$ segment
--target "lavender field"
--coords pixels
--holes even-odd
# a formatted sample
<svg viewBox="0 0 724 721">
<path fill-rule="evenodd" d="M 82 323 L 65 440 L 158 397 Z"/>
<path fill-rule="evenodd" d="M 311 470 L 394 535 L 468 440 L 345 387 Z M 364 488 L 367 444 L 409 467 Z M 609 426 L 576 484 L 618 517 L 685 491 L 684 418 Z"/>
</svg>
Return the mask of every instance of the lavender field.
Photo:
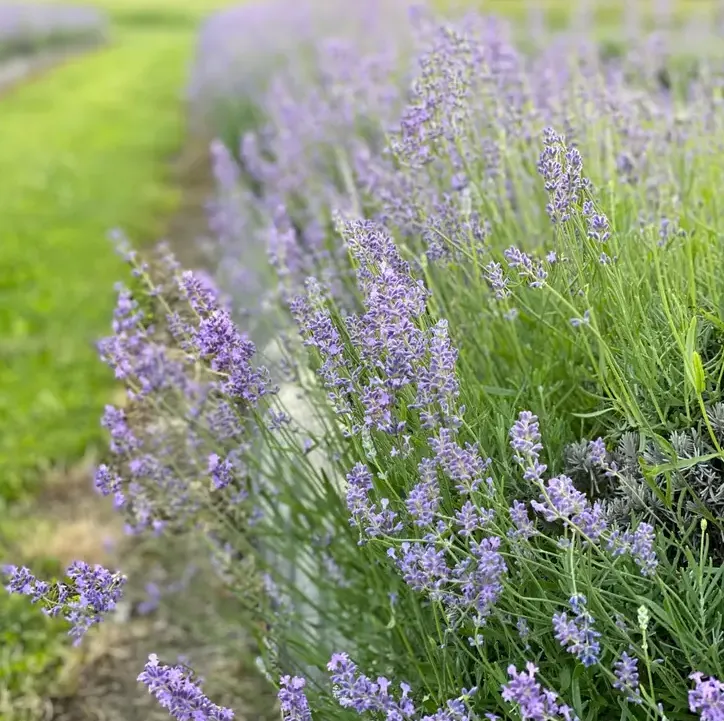
<svg viewBox="0 0 724 721">
<path fill-rule="evenodd" d="M 55 5 L 45 6 L 34 4 L 0 4 L 0 61 L 20 55 L 31 55 L 46 50 L 68 47 L 75 48 L 103 42 L 107 31 L 108 22 L 104 13 L 100 10 L 92 7 Z"/>
<path fill-rule="evenodd" d="M 102 443 L 90 443 L 74 489 L 93 530 L 54 563 L 23 555 L 23 543 L 8 546 L 4 575 L 15 635 L 44 633 L 37 611 L 67 637 L 67 651 L 59 652 L 53 689 L 33 690 L 44 704 L 20 707 L 22 673 L 4 691 L 9 718 L 230 719 L 437 721 L 724 720 L 724 369 L 724 217 L 718 213 L 724 172 L 724 4 L 717 2 L 456 2 L 260 0 L 176 18 L 194 41 L 183 92 L 188 163 L 174 181 L 179 196 L 158 244 L 118 219 L 106 250 L 119 256 L 115 307 L 95 343 L 96 366 L 111 378 L 100 415 Z M 47 474 L 36 497 L 5 494 L 9 514 L 21 514 L 50 488 Z M 121 28 L 167 22 L 141 10 Z M 109 533 L 107 554 L 86 540 Z M 70 666 L 76 686 L 57 691 Z M 69 494 L 66 473 L 52 491 Z"/>
</svg>

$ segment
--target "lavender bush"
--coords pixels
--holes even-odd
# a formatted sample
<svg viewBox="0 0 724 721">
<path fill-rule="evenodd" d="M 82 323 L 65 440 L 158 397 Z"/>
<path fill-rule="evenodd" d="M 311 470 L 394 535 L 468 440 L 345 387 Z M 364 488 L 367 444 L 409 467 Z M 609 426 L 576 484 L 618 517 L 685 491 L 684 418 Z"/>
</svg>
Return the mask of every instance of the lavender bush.
<svg viewBox="0 0 724 721">
<path fill-rule="evenodd" d="M 353 42 L 324 44 L 303 83 L 294 68 L 276 71 L 269 92 L 250 91 L 266 122 L 231 148 L 212 145 L 219 192 L 211 208 L 214 278 L 182 270 L 165 247 L 142 257 L 121 242 L 133 279 L 119 290 L 112 335 L 99 344 L 100 355 L 128 390 L 123 407 L 108 407 L 102 421 L 111 438 L 109 459 L 97 469 L 96 487 L 124 513 L 130 534 L 196 533 L 207 539 L 214 565 L 240 603 L 239 620 L 257 637 L 260 668 L 277 687 L 284 719 L 378 718 L 459 721 L 471 719 L 721 719 L 724 713 L 722 535 L 724 411 L 722 390 L 722 250 L 717 188 L 723 173 L 722 73 L 704 61 L 695 79 L 680 77 L 672 57 L 676 36 L 634 37 L 624 55 L 611 61 L 585 33 L 540 41 L 530 55 L 519 51 L 503 21 L 474 14 L 443 23 L 418 7 L 410 12 L 412 40 L 378 50 Z M 176 719 L 230 719 L 233 713 L 209 700 L 192 672 L 151 658 L 139 678 Z M 274 280 L 270 290 L 246 274 L 248 257 L 265 248 Z"/>
<path fill-rule="evenodd" d="M 108 22 L 104 13 L 93 7 L 38 4 L 1 4 L 0 9 L 0 59 L 10 56 L 35 52 L 41 49 L 57 46 L 72 46 L 102 41 L 107 31 Z"/>
</svg>

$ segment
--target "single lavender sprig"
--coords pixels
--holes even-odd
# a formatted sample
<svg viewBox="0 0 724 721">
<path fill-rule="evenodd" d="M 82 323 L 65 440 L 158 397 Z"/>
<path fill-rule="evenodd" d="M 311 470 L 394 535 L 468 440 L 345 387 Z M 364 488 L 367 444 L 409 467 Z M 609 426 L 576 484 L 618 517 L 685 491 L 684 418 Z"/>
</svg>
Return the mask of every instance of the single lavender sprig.
<svg viewBox="0 0 724 721">
<path fill-rule="evenodd" d="M 622 691 L 625 695 L 627 701 L 636 704 L 641 704 L 642 700 L 640 692 L 640 685 L 638 669 L 638 658 L 630 656 L 625 650 L 621 655 L 614 663 L 614 673 L 616 680 L 613 685 L 615 689 Z"/>
<path fill-rule="evenodd" d="M 556 638 L 569 652 L 577 657 L 587 667 L 596 664 L 600 659 L 601 647 L 598 639 L 601 635 L 594 627 L 594 617 L 586 610 L 587 600 L 583 594 L 571 596 L 569 603 L 575 615 L 571 620 L 565 612 L 554 614 L 553 623 Z"/>
</svg>

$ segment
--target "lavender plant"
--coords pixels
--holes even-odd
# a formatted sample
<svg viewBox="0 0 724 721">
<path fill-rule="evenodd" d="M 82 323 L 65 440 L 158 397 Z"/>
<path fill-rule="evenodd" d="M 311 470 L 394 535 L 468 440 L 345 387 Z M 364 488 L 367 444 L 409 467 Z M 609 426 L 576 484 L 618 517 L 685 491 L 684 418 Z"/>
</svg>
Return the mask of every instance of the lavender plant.
<svg viewBox="0 0 724 721">
<path fill-rule="evenodd" d="M 646 37 L 619 60 L 603 60 L 592 38 L 558 38 L 527 55 L 518 51 L 504 22 L 474 14 L 442 24 L 418 9 L 413 12 L 415 63 L 404 46 L 379 52 L 327 43 L 322 65 L 300 86 L 291 72 L 280 71 L 262 105 L 267 126 L 242 138 L 239 156 L 213 145 L 219 195 L 213 207 L 219 285 L 180 268 L 165 249 L 147 258 L 123 248 L 133 279 L 120 293 L 111 336 L 100 343 L 100 354 L 126 388 L 126 405 L 108 408 L 102 420 L 111 437 L 109 460 L 97 470 L 96 485 L 126 514 L 130 533 L 197 533 L 206 538 L 219 573 L 240 602 L 239 620 L 256 634 L 261 669 L 278 685 L 282 717 L 410 719 L 717 719 L 724 708 L 720 646 L 724 591 L 721 567 L 722 283 L 716 188 L 722 172 L 721 78 L 715 66 L 684 87 L 663 89 L 653 75 Z M 238 324 L 253 324 L 234 296 L 242 242 L 266 247 L 276 283 L 263 297 L 263 316 L 277 336 L 259 348 Z M 186 669 L 166 666 L 153 657 L 140 677 L 176 719 L 231 717 L 209 699 Z M 671 46 L 662 45 L 658 60 L 667 67 Z"/>
</svg>

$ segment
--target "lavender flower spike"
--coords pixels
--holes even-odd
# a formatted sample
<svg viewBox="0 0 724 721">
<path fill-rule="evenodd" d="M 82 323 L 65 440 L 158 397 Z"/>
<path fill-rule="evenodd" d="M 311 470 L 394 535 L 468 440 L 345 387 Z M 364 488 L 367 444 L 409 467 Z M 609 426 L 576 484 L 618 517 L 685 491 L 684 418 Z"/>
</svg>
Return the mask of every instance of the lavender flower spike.
<svg viewBox="0 0 724 721">
<path fill-rule="evenodd" d="M 578 717 L 574 714 L 572 709 L 566 705 L 558 704 L 558 695 L 549 689 L 542 688 L 535 678 L 538 668 L 530 661 L 526 665 L 526 672 L 518 672 L 514 664 L 508 667 L 509 682 L 501 687 L 503 700 L 516 706 L 522 721 L 556 721 L 560 719 L 567 721 L 578 721 Z"/>
<path fill-rule="evenodd" d="M 311 721 L 312 718 L 309 704 L 304 693 L 304 689 L 306 682 L 304 678 L 298 677 L 291 677 L 287 675 L 280 678 L 280 688 L 278 695 L 283 721 Z"/>
<path fill-rule="evenodd" d="M 156 655 L 152 653 L 137 680 L 146 685 L 151 693 L 156 697 L 161 706 L 167 709 L 173 718 L 179 721 L 229 721 L 234 718 L 234 712 L 230 709 L 218 706 L 210 701 L 203 692 L 198 680 L 194 678 L 192 672 L 180 665 L 172 667 L 160 664 Z"/>
<path fill-rule="evenodd" d="M 704 678 L 703 673 L 697 672 L 689 676 L 695 683 L 695 688 L 688 693 L 688 700 L 690 710 L 699 714 L 701 721 L 720 721 L 724 716 L 724 683 L 714 677 Z"/>
</svg>

